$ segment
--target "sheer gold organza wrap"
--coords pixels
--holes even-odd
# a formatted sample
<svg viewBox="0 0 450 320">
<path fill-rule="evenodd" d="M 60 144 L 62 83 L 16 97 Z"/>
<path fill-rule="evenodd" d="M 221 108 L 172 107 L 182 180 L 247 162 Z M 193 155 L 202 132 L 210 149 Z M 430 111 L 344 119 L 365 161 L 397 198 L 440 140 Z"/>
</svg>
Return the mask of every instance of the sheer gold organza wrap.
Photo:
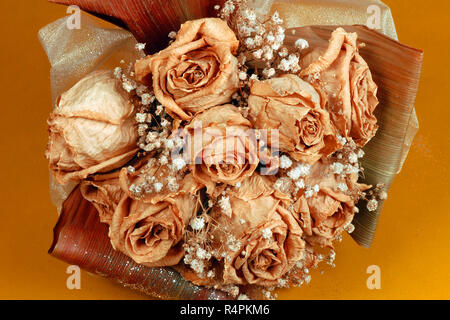
<svg viewBox="0 0 450 320">
<path fill-rule="evenodd" d="M 307 39 L 311 46 L 326 46 L 332 30 L 339 26 L 343 26 L 347 32 L 358 32 L 359 40 L 368 46 L 360 52 L 371 68 L 375 81 L 381 89 L 379 93 L 380 104 L 377 108 L 376 114 L 380 127 L 376 136 L 365 148 L 366 155 L 363 162 L 365 170 L 365 184 L 385 183 L 388 187 L 395 176 L 401 169 L 418 128 L 418 123 L 414 107 L 415 96 L 417 91 L 422 59 L 422 51 L 396 43 L 397 36 L 392 16 L 389 8 L 378 0 L 250 0 L 260 16 L 277 10 L 284 20 L 286 28 L 297 28 L 294 37 L 287 29 L 286 44 L 291 45 L 300 37 Z M 102 29 L 86 16 L 82 15 L 81 30 L 71 30 L 67 28 L 67 16 L 39 30 L 39 37 L 51 63 L 51 79 L 53 103 L 60 94 L 72 86 L 91 71 L 119 66 L 122 59 L 129 63 L 144 56 L 135 50 L 136 40 L 130 32 L 120 29 Z M 381 204 L 376 212 L 369 212 L 363 207 L 355 219 L 356 230 L 352 235 L 359 244 L 368 248 L 372 242 L 381 208 Z M 64 201 L 76 186 L 72 184 L 61 186 L 50 178 L 50 196 L 60 212 Z M 370 17 L 368 8 L 374 5 L 379 9 L 381 25 L 380 33 L 375 33 L 362 26 L 348 26 L 358 24 L 365 25 Z M 176 5 L 186 9 L 177 18 L 183 21 L 202 17 L 191 16 L 188 1 L 179 0 Z M 158 297 L 179 296 L 175 293 L 163 294 L 156 292 L 150 292 Z M 385 70 L 393 66 L 391 76 L 387 77 Z M 160 10 L 170 10 L 171 3 Z M 400 82 L 396 79 L 400 74 L 404 74 Z M 320 26 L 302 28 L 311 25 Z"/>
</svg>

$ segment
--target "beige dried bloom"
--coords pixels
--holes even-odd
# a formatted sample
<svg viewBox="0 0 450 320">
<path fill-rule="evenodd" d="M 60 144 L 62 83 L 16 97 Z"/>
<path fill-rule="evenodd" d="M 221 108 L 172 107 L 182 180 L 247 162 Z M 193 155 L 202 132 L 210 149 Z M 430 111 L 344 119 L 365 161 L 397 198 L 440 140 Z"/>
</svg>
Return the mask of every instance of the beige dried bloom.
<svg viewBox="0 0 450 320">
<path fill-rule="evenodd" d="M 136 117 L 134 108 L 129 99 L 128 95 L 122 87 L 121 81 L 117 80 L 111 71 L 98 71 L 88 75 L 59 97 L 55 108 L 48 121 L 49 127 L 49 142 L 47 148 L 46 155 L 50 163 L 50 168 L 58 182 L 62 184 L 83 179 L 89 175 L 100 172 L 106 172 L 121 167 L 134 157 L 137 151 L 136 145 L 138 136 L 136 128 Z"/>
<path fill-rule="evenodd" d="M 136 62 L 135 72 L 138 80 L 142 82 L 152 84 L 155 96 L 159 102 L 165 106 L 166 110 L 174 119 L 190 120 L 194 115 L 211 107 L 230 102 L 233 94 L 239 87 L 238 68 L 238 62 L 235 56 L 239 44 L 234 33 L 223 20 L 215 18 L 205 18 L 203 19 L 189 21 L 183 24 L 174 41 L 170 46 L 154 55 L 149 56 Z"/>
</svg>

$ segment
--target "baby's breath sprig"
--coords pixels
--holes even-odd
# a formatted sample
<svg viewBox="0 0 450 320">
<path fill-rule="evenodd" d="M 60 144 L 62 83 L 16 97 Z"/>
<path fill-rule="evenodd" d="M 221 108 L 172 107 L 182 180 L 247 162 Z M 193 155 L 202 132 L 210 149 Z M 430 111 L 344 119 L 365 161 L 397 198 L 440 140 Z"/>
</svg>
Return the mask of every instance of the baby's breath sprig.
<svg viewBox="0 0 450 320">
<path fill-rule="evenodd" d="M 281 73 L 298 73 L 300 70 L 299 59 L 300 61 L 300 51 L 310 46 L 307 41 L 299 38 L 295 45 L 295 49 L 292 53 L 284 44 L 285 34 L 285 29 L 283 26 L 283 19 L 281 19 L 278 12 L 274 12 L 271 16 L 267 17 L 262 20 L 257 15 L 254 9 L 249 6 L 247 0 L 227 0 L 218 16 L 226 21 L 235 32 L 240 44 L 239 52 L 247 57 L 247 63 L 252 65 L 252 67 L 261 69 L 260 73 L 261 77 L 267 79 L 275 76 Z"/>
</svg>

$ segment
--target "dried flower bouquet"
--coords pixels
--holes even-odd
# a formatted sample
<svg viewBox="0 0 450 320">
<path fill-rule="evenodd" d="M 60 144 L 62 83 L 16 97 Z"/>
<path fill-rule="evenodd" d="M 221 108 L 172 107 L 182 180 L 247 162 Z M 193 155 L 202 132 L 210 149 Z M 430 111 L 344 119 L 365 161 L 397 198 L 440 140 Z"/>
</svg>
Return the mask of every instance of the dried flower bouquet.
<svg viewBox="0 0 450 320">
<path fill-rule="evenodd" d="M 365 179 L 363 148 L 376 136 L 378 128 L 379 90 L 385 93 L 361 51 L 374 44 L 358 41 L 361 33 L 371 40 L 381 36 L 380 43 L 405 52 L 414 60 L 416 73 L 420 72 L 421 53 L 405 47 L 364 27 L 303 28 L 286 30 L 277 11 L 262 18 L 247 1 L 231 0 L 216 8 L 218 17 L 189 20 L 168 35 L 170 42 L 163 50 L 145 55 L 146 43 L 136 43 L 136 61 L 121 61 L 117 67 L 90 72 L 58 96 L 49 119 L 49 141 L 46 153 L 53 178 L 59 184 L 76 186 L 64 202 L 51 251 L 68 261 L 74 242 L 61 246 L 61 232 L 76 237 L 69 225 L 78 219 L 86 228 L 83 235 L 100 233 L 95 243 L 102 248 L 90 253 L 119 259 L 105 275 L 157 296 L 173 298 L 173 290 L 163 293 L 162 282 L 154 278 L 160 275 L 164 281 L 194 284 L 183 289 L 193 298 L 274 298 L 273 289 L 301 285 L 310 281 L 310 271 L 322 262 L 332 265 L 335 255 L 333 241 L 341 241 L 343 232 L 353 233 L 355 227 L 352 222 L 362 207 L 366 212 L 375 212 L 387 196 L 386 181 L 370 182 Z M 117 268 L 130 265 L 138 269 L 133 279 L 117 272 Z M 83 267 L 96 271 L 110 261 L 103 260 Z M 376 65 L 376 72 L 383 74 L 384 65 Z M 82 257 L 77 257 L 70 262 L 87 261 Z M 145 281 L 157 281 L 150 285 Z"/>
</svg>

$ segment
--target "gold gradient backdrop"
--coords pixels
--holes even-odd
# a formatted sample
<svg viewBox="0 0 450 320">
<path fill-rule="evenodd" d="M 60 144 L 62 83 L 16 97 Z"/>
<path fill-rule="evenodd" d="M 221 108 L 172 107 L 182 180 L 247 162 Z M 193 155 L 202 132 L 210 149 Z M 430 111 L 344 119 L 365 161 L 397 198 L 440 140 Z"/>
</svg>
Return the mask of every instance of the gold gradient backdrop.
<svg viewBox="0 0 450 320">
<path fill-rule="evenodd" d="M 395 180 L 383 209 L 375 240 L 370 249 L 359 248 L 347 234 L 343 242 L 337 245 L 336 268 L 327 267 L 312 271 L 312 282 L 303 288 L 280 291 L 279 298 L 287 299 L 450 299 L 450 253 L 448 248 L 450 241 L 450 126 L 449 86 L 450 28 L 449 24 L 450 6 L 449 0 L 384 0 L 391 7 L 400 40 L 404 43 L 425 50 L 423 73 L 416 104 L 420 128 L 402 172 Z M 47 252 L 52 240 L 52 229 L 57 220 L 56 209 L 49 199 L 47 162 L 44 155 L 47 138 L 46 119 L 51 108 L 49 70 L 50 66 L 37 38 L 38 29 L 67 14 L 65 7 L 48 3 L 44 0 L 32 0 L 22 1 L 2 0 L 0 4 L 2 42 L 0 56 L 2 74 L 0 78 L 1 108 L 0 139 L 1 143 L 0 228 L 0 299 L 147 299 L 147 297 L 107 280 L 81 272 L 81 290 L 66 289 L 67 264 L 50 257 Z M 369 265 L 378 265 L 381 269 L 381 290 L 369 290 L 366 285 L 367 276 L 366 270 Z"/>
</svg>

